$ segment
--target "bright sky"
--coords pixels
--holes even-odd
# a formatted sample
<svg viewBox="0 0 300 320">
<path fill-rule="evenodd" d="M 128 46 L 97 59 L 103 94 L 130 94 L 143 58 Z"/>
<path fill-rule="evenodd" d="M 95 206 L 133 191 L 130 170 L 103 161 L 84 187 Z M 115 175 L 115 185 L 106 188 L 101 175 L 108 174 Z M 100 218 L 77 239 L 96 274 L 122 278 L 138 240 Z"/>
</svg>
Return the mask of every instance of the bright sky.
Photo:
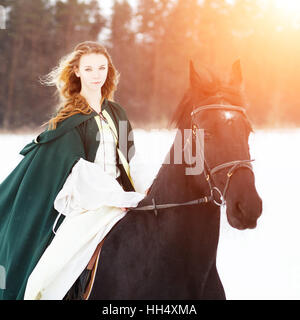
<svg viewBox="0 0 300 320">
<path fill-rule="evenodd" d="M 300 28 L 300 0 L 260 0 L 263 6 L 268 6 L 271 2 L 275 8 L 273 14 L 276 18 L 278 22 L 279 27 L 283 25 L 288 25 L 298 29 Z"/>
<path fill-rule="evenodd" d="M 299 14 L 300 6 L 300 1 L 298 0 L 272 0 L 274 1 L 276 6 L 278 9 L 282 9 L 285 12 L 291 14 Z M 265 1 L 266 3 L 266 0 L 262 0 L 260 1 Z"/>
</svg>

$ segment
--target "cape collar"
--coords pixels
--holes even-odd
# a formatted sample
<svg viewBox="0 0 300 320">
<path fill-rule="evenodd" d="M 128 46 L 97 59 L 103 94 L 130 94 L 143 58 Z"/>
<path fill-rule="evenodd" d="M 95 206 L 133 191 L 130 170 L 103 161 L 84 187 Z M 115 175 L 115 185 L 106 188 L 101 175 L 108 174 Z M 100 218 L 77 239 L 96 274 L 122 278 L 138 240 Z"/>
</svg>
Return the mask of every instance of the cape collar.
<svg viewBox="0 0 300 320">
<path fill-rule="evenodd" d="M 26 154 L 38 145 L 42 144 L 47 143 L 58 138 L 74 128 L 84 122 L 99 114 L 93 110 L 89 115 L 80 114 L 76 114 L 68 118 L 61 122 L 55 130 L 46 130 L 40 134 L 31 142 L 24 147 L 20 152 L 20 154 L 24 155 Z M 104 99 L 102 106 L 102 110 L 106 110 L 115 122 L 110 104 L 107 99 Z"/>
<path fill-rule="evenodd" d="M 93 110 L 91 113 L 86 115 L 82 114 L 76 114 L 68 118 L 59 124 L 59 126 L 54 130 L 47 130 L 43 132 L 35 139 L 35 143 L 39 144 L 42 143 L 46 143 L 52 140 L 56 139 L 80 124 L 85 121 L 99 114 L 97 112 Z M 113 119 L 112 112 L 107 99 L 104 99 L 104 100 L 102 104 L 102 110 L 106 110 L 110 115 Z"/>
</svg>

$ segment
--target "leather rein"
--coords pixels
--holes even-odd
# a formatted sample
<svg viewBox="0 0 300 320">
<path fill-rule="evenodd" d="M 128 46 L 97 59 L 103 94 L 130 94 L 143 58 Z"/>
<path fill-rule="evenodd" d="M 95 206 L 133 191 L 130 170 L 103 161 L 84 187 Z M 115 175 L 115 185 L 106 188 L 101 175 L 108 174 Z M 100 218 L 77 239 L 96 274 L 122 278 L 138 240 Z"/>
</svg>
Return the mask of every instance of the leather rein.
<svg viewBox="0 0 300 320">
<path fill-rule="evenodd" d="M 227 192 L 232 175 L 240 168 L 246 168 L 254 172 L 251 163 L 255 160 L 236 160 L 228 162 L 218 165 L 211 169 L 209 167 L 205 159 L 204 160 L 204 172 L 205 178 L 209 186 L 210 191 L 210 195 L 194 200 L 182 203 L 176 203 L 156 204 L 154 198 L 152 198 L 152 205 L 148 205 L 141 207 L 130 208 L 130 210 L 136 211 L 140 211 L 153 210 L 156 216 L 158 215 L 158 210 L 163 209 L 182 206 L 196 205 L 204 203 L 213 202 L 218 206 L 224 206 L 226 203 L 225 197 Z M 193 134 L 193 138 L 197 138 L 196 131 L 198 128 L 194 122 L 194 118 L 195 114 L 205 110 L 217 110 L 234 111 L 241 112 L 248 122 L 250 123 L 249 119 L 244 108 L 238 106 L 219 104 L 212 104 L 199 107 L 195 109 L 191 112 L 191 125 Z M 225 185 L 223 192 L 215 185 L 213 177 L 216 173 L 227 168 L 229 168 Z M 216 199 L 216 193 L 219 196 Z"/>
</svg>

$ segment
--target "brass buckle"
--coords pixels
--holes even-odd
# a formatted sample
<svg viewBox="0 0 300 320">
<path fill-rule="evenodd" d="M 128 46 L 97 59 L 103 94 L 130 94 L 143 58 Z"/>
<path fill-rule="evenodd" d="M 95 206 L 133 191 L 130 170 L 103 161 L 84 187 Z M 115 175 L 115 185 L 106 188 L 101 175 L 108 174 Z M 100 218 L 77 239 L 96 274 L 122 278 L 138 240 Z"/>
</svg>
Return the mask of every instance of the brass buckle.
<svg viewBox="0 0 300 320">
<path fill-rule="evenodd" d="M 196 130 L 198 129 L 196 125 L 194 123 L 192 127 L 192 132 L 195 137 L 196 137 Z"/>
</svg>

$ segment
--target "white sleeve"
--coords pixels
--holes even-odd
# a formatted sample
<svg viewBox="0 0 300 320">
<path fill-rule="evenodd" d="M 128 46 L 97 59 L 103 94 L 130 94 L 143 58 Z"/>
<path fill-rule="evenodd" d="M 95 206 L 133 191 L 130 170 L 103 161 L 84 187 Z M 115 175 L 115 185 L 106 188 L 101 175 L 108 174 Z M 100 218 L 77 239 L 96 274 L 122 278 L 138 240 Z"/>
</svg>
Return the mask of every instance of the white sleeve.
<svg viewBox="0 0 300 320">
<path fill-rule="evenodd" d="M 136 207 L 138 203 L 144 198 L 144 194 L 136 192 L 125 192 L 116 179 L 102 170 L 102 169 L 98 164 L 85 160 L 81 158 L 74 166 L 62 189 L 58 194 L 54 203 L 55 209 L 62 214 L 67 215 L 76 212 L 81 212 L 89 210 L 95 210 L 102 206 L 125 207 Z"/>
</svg>

